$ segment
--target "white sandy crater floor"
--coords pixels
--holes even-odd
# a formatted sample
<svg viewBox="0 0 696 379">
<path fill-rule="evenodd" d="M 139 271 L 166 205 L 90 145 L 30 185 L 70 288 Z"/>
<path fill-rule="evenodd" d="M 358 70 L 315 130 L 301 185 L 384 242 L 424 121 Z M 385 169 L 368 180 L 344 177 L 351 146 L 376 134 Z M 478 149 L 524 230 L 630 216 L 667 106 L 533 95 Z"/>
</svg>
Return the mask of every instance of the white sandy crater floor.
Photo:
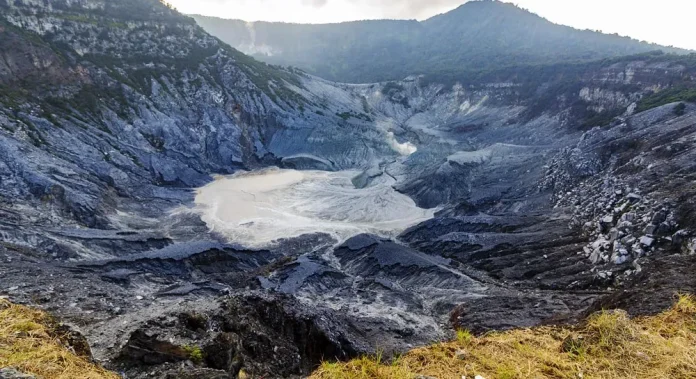
<svg viewBox="0 0 696 379">
<path fill-rule="evenodd" d="M 393 183 L 383 182 L 364 189 L 356 189 L 351 180 L 359 173 L 355 171 L 334 172 L 270 169 L 249 173 L 243 173 L 225 177 L 219 177 L 213 182 L 197 190 L 196 209 L 211 229 L 228 237 L 230 241 L 253 247 L 260 247 L 282 238 L 296 237 L 303 234 L 319 232 L 330 233 L 340 241 L 365 232 L 387 237 L 394 236 L 410 226 L 433 217 L 435 210 L 418 208 L 411 198 L 399 193 L 392 188 Z"/>
</svg>

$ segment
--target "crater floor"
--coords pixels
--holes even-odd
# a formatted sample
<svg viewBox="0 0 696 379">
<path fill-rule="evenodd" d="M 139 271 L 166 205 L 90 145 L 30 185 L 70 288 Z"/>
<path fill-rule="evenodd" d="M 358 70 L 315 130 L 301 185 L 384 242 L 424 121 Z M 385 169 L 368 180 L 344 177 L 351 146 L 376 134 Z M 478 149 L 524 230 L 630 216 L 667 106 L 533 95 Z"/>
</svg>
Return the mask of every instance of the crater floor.
<svg viewBox="0 0 696 379">
<path fill-rule="evenodd" d="M 269 169 L 219 178 L 210 184 L 198 189 L 195 201 L 195 209 L 212 231 L 223 234 L 231 241 L 252 247 L 261 247 L 279 239 L 290 238 L 319 232 L 331 234 L 340 242 L 360 233 L 369 233 L 385 237 L 393 237 L 409 227 L 433 217 L 435 210 L 419 208 L 411 198 L 396 191 L 391 178 L 384 179 L 365 188 L 356 188 L 351 179 L 360 173 L 356 171 L 329 172 L 317 171 L 302 171 L 279 169 Z"/>
</svg>

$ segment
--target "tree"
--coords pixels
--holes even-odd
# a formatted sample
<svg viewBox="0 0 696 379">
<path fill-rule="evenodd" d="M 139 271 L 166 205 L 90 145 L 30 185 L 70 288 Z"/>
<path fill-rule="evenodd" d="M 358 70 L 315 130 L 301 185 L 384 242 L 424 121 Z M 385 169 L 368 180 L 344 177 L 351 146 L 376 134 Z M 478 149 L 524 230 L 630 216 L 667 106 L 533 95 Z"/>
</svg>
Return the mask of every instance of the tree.
<svg viewBox="0 0 696 379">
<path fill-rule="evenodd" d="M 175 10 L 177 9 L 170 3 L 166 1 L 162 0 L 160 0 L 161 3 L 170 9 Z"/>
</svg>

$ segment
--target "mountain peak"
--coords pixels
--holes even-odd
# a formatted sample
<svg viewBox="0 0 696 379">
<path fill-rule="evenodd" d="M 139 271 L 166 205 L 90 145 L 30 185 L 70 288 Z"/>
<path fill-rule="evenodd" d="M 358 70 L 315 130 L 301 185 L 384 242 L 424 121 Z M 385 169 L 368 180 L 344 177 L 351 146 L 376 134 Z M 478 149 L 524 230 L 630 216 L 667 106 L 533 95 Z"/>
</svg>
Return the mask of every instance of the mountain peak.
<svg viewBox="0 0 696 379">
<path fill-rule="evenodd" d="M 461 18 L 475 18 L 505 15 L 515 17 L 519 17 L 532 16 L 540 20 L 544 20 L 543 18 L 525 9 L 521 8 L 514 4 L 497 0 L 472 0 L 464 3 L 452 10 L 448 12 L 434 16 L 424 21 L 425 23 L 429 23 L 433 20 Z"/>
<path fill-rule="evenodd" d="M 518 8 L 514 4 L 510 3 L 503 2 L 498 0 L 471 0 L 463 3 L 455 9 L 461 9 L 479 7 L 479 8 L 486 7 L 512 6 Z"/>
</svg>

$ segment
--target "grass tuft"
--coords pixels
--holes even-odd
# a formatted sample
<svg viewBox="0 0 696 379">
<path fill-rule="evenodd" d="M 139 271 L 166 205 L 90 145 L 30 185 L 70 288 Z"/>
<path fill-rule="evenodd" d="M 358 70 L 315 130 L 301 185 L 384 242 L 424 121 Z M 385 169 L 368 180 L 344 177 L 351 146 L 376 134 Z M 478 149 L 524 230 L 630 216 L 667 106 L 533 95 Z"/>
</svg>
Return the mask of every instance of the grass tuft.
<svg viewBox="0 0 696 379">
<path fill-rule="evenodd" d="M 382 362 L 381 357 L 364 357 L 344 363 L 325 363 L 312 374 L 311 379 L 381 379 L 430 377 L 442 379 L 482 376 L 488 378 L 518 379 L 523 378 L 591 378 L 613 379 L 634 378 L 668 378 L 679 379 L 696 378 L 696 298 L 689 295 L 680 295 L 672 308 L 658 315 L 631 319 L 624 311 L 603 311 L 589 317 L 582 325 L 575 327 L 553 327 L 547 326 L 492 333 L 477 338 L 466 331 L 458 331 L 456 340 L 416 349 L 389 363 Z"/>
<path fill-rule="evenodd" d="M 456 336 L 457 340 L 461 345 L 467 344 L 472 341 L 473 337 L 473 335 L 469 330 L 465 330 L 461 329 L 456 331 Z"/>
<path fill-rule="evenodd" d="M 381 357 L 364 357 L 345 363 L 330 363 L 326 362 L 322 364 L 319 370 L 322 374 L 318 377 L 324 377 L 338 379 L 370 379 L 374 378 L 395 379 L 401 379 L 411 377 L 410 373 L 399 365 L 388 364 L 381 361 Z"/>
<path fill-rule="evenodd" d="M 204 357 L 204 354 L 201 348 L 197 346 L 190 345 L 188 346 L 184 346 L 183 348 L 187 353 L 189 357 L 190 360 L 194 363 L 199 364 L 203 361 Z"/>
<path fill-rule="evenodd" d="M 674 307 L 674 311 L 676 312 L 694 315 L 696 315 L 696 298 L 690 295 L 684 294 L 680 294 Z"/>
<path fill-rule="evenodd" d="M 64 345 L 54 331 L 55 321 L 47 314 L 41 311 L 22 306 L 12 304 L 6 300 L 0 298 L 0 367 L 13 367 L 21 372 L 34 375 L 38 377 L 56 379 L 83 379 L 120 378 L 115 373 L 111 373 L 82 357 L 77 356 L 70 348 Z"/>
</svg>

